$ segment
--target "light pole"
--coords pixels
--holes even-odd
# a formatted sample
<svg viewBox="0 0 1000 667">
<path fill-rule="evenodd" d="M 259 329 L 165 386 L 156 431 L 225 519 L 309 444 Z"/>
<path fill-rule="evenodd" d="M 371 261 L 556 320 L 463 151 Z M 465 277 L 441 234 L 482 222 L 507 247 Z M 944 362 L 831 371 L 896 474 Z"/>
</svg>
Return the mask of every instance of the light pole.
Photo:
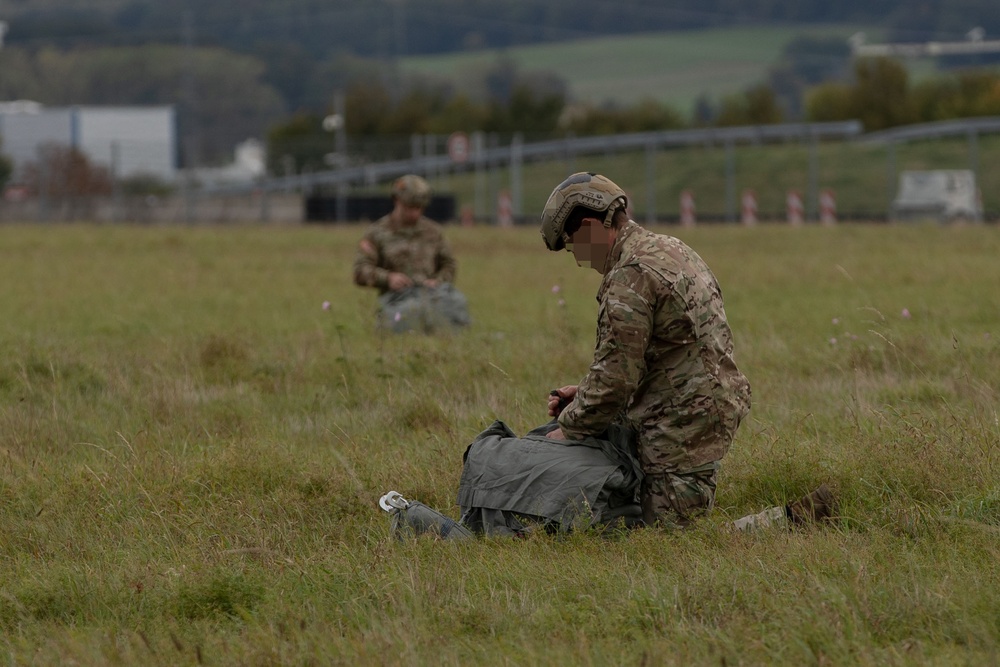
<svg viewBox="0 0 1000 667">
<path fill-rule="evenodd" d="M 347 184 L 343 178 L 342 171 L 347 165 L 346 134 L 343 94 L 338 92 L 334 97 L 334 113 L 326 116 L 322 122 L 323 129 L 334 134 L 334 152 L 325 155 L 324 160 L 328 165 L 334 167 L 337 172 L 336 193 L 336 217 L 338 221 L 345 221 L 347 217 Z"/>
</svg>

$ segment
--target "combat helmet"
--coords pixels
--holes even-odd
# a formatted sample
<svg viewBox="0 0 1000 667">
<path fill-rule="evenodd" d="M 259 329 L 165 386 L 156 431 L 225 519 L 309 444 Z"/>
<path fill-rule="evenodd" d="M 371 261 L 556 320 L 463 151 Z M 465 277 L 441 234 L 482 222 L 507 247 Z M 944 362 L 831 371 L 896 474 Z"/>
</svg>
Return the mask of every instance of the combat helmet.
<svg viewBox="0 0 1000 667">
<path fill-rule="evenodd" d="M 570 234 L 566 232 L 565 225 L 572 211 L 579 205 L 604 214 L 603 226 L 610 229 L 616 210 L 627 208 L 627 197 L 624 191 L 608 178 L 594 173 L 580 172 L 570 176 L 553 190 L 544 207 L 541 218 L 541 233 L 548 249 L 554 251 L 564 249 L 569 241 Z"/>
<path fill-rule="evenodd" d="M 419 176 L 414 174 L 408 174 L 398 178 L 393 182 L 392 189 L 392 197 L 400 201 L 407 206 L 416 206 L 425 207 L 429 204 L 431 197 L 431 189 L 426 180 Z"/>
</svg>

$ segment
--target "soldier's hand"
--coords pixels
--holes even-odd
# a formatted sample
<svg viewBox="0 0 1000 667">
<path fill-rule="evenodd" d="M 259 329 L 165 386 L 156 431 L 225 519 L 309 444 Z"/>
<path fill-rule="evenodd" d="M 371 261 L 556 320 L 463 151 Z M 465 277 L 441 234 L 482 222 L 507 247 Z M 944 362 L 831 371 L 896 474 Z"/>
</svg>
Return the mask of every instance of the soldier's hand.
<svg viewBox="0 0 1000 667">
<path fill-rule="evenodd" d="M 436 288 L 439 284 L 436 279 L 427 279 L 422 282 L 423 286 L 430 288 Z"/>
<path fill-rule="evenodd" d="M 554 390 L 550 394 L 548 398 L 548 414 L 552 417 L 557 417 L 561 412 L 563 408 L 571 402 L 576 395 L 578 387 L 575 385 L 567 385 Z"/>
<path fill-rule="evenodd" d="M 411 286 L 413 282 L 410 277 L 405 274 L 397 272 L 393 272 L 388 275 L 388 286 L 390 290 L 395 291 L 401 290 Z"/>
<path fill-rule="evenodd" d="M 561 430 L 561 428 L 557 428 L 547 434 L 546 437 L 551 439 L 562 440 L 566 440 L 565 436 Z"/>
</svg>

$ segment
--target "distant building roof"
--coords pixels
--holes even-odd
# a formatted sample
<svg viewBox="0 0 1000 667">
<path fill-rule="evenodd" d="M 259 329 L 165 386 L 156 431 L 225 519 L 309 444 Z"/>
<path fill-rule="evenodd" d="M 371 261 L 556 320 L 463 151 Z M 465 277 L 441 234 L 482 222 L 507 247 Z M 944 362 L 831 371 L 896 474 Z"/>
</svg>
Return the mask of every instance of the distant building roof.
<svg viewBox="0 0 1000 667">
<path fill-rule="evenodd" d="M 36 114 L 40 112 L 43 106 L 41 103 L 29 100 L 16 100 L 7 102 L 0 102 L 0 113 L 7 114 Z"/>
</svg>

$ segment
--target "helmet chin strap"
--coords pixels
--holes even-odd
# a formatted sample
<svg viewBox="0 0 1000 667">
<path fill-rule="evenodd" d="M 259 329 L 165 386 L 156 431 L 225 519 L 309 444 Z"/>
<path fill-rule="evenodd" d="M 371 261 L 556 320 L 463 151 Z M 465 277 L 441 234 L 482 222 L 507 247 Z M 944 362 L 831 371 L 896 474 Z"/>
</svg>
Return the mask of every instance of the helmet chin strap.
<svg viewBox="0 0 1000 667">
<path fill-rule="evenodd" d="M 626 207 L 620 198 L 615 200 L 606 212 L 603 223 L 603 227 L 607 229 L 611 228 L 613 224 L 613 219 L 616 212 L 620 209 L 624 209 Z"/>
</svg>

